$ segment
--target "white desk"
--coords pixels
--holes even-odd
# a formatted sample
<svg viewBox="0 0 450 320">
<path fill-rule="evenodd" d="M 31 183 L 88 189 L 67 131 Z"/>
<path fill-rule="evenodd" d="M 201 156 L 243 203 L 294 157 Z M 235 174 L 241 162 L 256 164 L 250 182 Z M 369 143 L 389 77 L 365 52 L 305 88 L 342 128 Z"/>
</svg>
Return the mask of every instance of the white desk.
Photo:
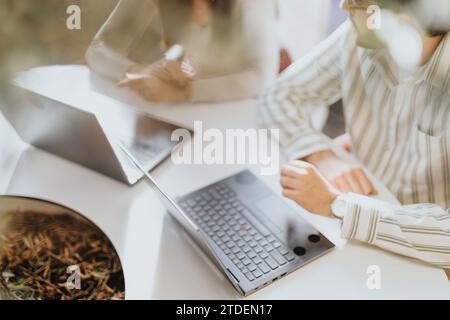
<svg viewBox="0 0 450 320">
<path fill-rule="evenodd" d="M 83 213 L 102 228 L 112 240 L 121 258 L 125 274 L 127 299 L 228 299 L 239 298 L 230 284 L 186 237 L 176 223 L 170 218 L 152 190 L 143 181 L 131 188 L 77 165 L 31 147 L 22 155 L 7 190 L 8 194 L 35 196 L 64 204 Z M 336 298 L 371 299 L 450 299 L 450 286 L 444 272 L 421 263 L 360 244 L 350 243 L 342 249 L 337 249 L 251 296 L 254 299 L 332 299 Z M 177 122 L 191 125 L 193 120 L 204 120 L 207 127 L 253 127 L 256 119 L 256 110 L 253 102 L 234 103 L 212 106 L 152 106 L 150 113 L 168 117 Z M 171 195 L 184 193 L 242 169 L 234 166 L 173 166 L 167 161 L 156 170 L 155 175 Z M 382 272 L 382 290 L 369 290 L 366 285 L 367 276 L 366 271 L 369 265 L 378 265 Z M 72 72 L 71 84 L 76 77 L 81 87 L 90 81 L 81 69 L 76 72 L 67 68 L 65 74 Z M 142 109 L 144 105 L 136 102 L 135 106 Z M 52 74 L 48 69 L 47 76 Z M 65 69 L 59 68 L 58 73 Z"/>
</svg>

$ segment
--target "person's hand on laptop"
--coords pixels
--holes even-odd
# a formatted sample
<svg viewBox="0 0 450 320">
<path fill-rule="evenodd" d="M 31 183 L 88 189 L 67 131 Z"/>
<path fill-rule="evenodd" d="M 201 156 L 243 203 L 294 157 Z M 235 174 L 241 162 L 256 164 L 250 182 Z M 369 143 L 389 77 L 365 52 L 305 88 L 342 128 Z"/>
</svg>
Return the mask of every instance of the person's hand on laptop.
<svg viewBox="0 0 450 320">
<path fill-rule="evenodd" d="M 292 200 L 305 209 L 312 213 L 327 217 L 332 217 L 332 211 L 331 206 L 340 192 L 328 182 L 313 165 L 302 161 L 293 161 L 284 167 L 281 171 L 281 177 L 280 182 L 283 189 L 282 195 Z"/>
<path fill-rule="evenodd" d="M 322 175 L 338 190 L 342 192 L 351 192 L 364 195 L 376 195 L 378 192 L 362 168 L 357 167 L 341 159 L 331 151 L 322 151 L 306 157 L 303 160 L 315 166 Z"/>
<path fill-rule="evenodd" d="M 190 63 L 186 59 L 182 61 L 175 61 L 162 59 L 148 66 L 133 65 L 128 70 L 124 78 L 119 84 L 119 86 L 130 88 L 145 99 L 152 102 L 175 101 L 183 101 L 190 100 L 192 96 L 192 84 L 195 73 Z"/>
</svg>

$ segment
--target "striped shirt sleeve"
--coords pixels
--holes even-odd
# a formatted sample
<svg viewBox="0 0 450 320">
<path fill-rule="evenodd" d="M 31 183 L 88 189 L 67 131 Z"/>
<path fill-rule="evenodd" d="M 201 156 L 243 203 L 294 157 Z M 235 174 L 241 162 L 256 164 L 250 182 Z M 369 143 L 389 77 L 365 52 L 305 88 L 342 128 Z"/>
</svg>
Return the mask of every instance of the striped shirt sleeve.
<svg viewBox="0 0 450 320">
<path fill-rule="evenodd" d="M 345 215 L 342 228 L 342 234 L 343 238 L 358 240 L 378 247 L 396 253 L 421 260 L 441 268 L 450 268 L 450 210 L 446 211 L 437 205 L 429 204 L 421 204 L 404 206 L 391 204 L 355 194 L 349 193 L 338 198 L 345 203 Z"/>
<path fill-rule="evenodd" d="M 322 133 L 313 128 L 310 117 L 311 111 L 318 107 L 332 104 L 341 98 L 341 79 L 342 71 L 341 62 L 343 43 L 351 28 L 351 24 L 346 21 L 336 32 L 323 42 L 308 56 L 295 63 L 282 74 L 276 83 L 260 100 L 260 118 L 264 127 L 280 130 L 280 144 L 287 157 L 295 159 L 300 159 L 310 154 L 330 148 L 331 140 Z"/>
</svg>

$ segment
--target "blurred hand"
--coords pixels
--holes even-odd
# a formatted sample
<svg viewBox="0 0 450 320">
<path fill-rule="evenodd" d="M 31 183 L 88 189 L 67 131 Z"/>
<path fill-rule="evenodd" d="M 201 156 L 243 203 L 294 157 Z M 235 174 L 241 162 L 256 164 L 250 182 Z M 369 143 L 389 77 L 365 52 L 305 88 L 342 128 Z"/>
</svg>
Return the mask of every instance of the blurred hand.
<svg viewBox="0 0 450 320">
<path fill-rule="evenodd" d="M 338 190 L 342 192 L 351 192 L 364 195 L 375 195 L 379 193 L 375 188 L 370 180 L 365 173 L 363 169 L 354 166 L 339 158 L 331 151 L 324 151 L 308 156 L 303 160 L 315 166 L 322 175 Z"/>
<path fill-rule="evenodd" d="M 284 196 L 294 201 L 309 212 L 326 217 L 331 217 L 332 215 L 331 205 L 335 200 L 338 195 L 338 191 L 322 176 L 314 166 L 302 161 L 295 161 L 290 163 L 281 170 L 281 179 L 280 183 L 283 188 L 283 196 Z"/>
<path fill-rule="evenodd" d="M 169 101 L 181 101 L 190 100 L 192 96 L 192 84 L 195 73 L 189 61 L 183 60 L 182 62 L 162 59 L 148 66 L 135 65 L 130 67 L 124 78 L 119 84 L 119 86 L 130 88 L 147 100 L 156 102 Z"/>
</svg>

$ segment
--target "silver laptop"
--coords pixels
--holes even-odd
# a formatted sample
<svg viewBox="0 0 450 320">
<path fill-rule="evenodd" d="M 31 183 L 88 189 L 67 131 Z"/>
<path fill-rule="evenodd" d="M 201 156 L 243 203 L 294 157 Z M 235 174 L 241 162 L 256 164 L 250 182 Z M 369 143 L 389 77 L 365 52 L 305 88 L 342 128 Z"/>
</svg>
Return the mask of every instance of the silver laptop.
<svg viewBox="0 0 450 320">
<path fill-rule="evenodd" d="M 110 123 L 93 113 L 52 99 L 16 85 L 11 85 L 13 96 L 13 103 L 3 106 L 3 113 L 24 141 L 41 149 L 84 166 L 117 180 L 132 185 L 144 176 L 142 172 L 135 167 L 123 153 L 119 146 L 121 144 L 129 148 L 147 171 L 151 170 L 169 155 L 178 142 L 171 142 L 171 134 L 178 127 L 137 112 L 123 109 L 119 116 L 120 125 Z"/>
<path fill-rule="evenodd" d="M 139 162 L 132 151 L 121 145 L 122 150 L 149 180 L 169 212 L 185 229 L 188 233 L 225 275 L 240 294 L 246 296 L 274 282 L 331 250 L 335 246 L 311 225 L 302 218 L 250 171 L 243 171 L 174 200 L 165 193 Z"/>
</svg>

